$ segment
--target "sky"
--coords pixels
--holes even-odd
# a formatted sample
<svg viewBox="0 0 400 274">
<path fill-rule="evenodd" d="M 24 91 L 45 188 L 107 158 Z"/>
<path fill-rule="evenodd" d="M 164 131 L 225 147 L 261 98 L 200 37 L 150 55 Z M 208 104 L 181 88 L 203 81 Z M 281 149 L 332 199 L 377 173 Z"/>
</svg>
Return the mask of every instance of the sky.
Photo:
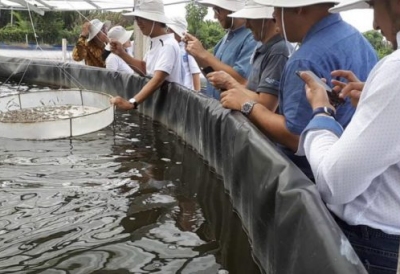
<svg viewBox="0 0 400 274">
<path fill-rule="evenodd" d="M 360 32 L 364 32 L 373 29 L 372 25 L 373 21 L 373 11 L 368 9 L 363 9 L 359 10 L 355 10 L 343 12 L 342 11 L 341 15 L 343 19 L 357 28 Z M 173 5 L 165 5 L 165 11 L 167 15 L 172 14 L 179 14 L 185 17 L 185 4 L 177 4 Z M 213 13 L 211 8 L 209 8 L 209 12 L 205 19 L 213 19 Z"/>
</svg>

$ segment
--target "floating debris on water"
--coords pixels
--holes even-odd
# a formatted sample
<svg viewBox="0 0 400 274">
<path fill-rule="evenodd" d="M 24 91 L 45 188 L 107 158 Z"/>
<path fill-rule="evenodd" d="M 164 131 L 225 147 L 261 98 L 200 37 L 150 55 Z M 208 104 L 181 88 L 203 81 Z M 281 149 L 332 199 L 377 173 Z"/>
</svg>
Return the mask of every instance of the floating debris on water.
<svg viewBox="0 0 400 274">
<path fill-rule="evenodd" d="M 30 123 L 48 121 L 71 118 L 89 114 L 101 110 L 98 108 L 85 106 L 67 105 L 61 105 L 57 106 L 43 106 L 31 108 L 27 108 L 15 110 L 11 110 L 6 112 L 0 112 L 0 122 L 7 123 Z"/>
<path fill-rule="evenodd" d="M 161 158 L 161 160 L 167 162 L 171 162 L 171 159 L 165 158 Z"/>
</svg>

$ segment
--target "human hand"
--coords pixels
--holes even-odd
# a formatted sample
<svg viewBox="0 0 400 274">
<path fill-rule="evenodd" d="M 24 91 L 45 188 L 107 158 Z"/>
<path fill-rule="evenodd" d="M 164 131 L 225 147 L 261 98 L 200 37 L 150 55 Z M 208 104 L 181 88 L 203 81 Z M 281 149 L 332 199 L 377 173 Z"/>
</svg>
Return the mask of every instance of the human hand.
<svg viewBox="0 0 400 274">
<path fill-rule="evenodd" d="M 247 95 L 244 91 L 244 87 L 236 87 L 231 89 L 230 89 L 221 93 L 220 97 L 220 101 L 223 107 L 226 108 L 234 110 L 241 111 L 241 108 L 243 104 L 249 101 L 252 101 L 252 98 Z"/>
<path fill-rule="evenodd" d="M 205 53 L 207 53 L 202 44 L 196 37 L 188 33 L 187 32 L 183 38 L 183 42 L 184 41 L 186 45 L 185 48 L 187 52 L 195 58 L 204 58 Z"/>
<path fill-rule="evenodd" d="M 344 98 L 349 97 L 353 106 L 357 107 L 359 99 L 365 83 L 360 81 L 356 75 L 352 71 L 344 70 L 336 70 L 331 72 L 332 77 L 340 77 L 344 78 L 349 82 L 345 83 L 337 80 L 332 79 L 332 84 L 334 85 L 333 90 L 338 93 L 340 98 Z"/>
<path fill-rule="evenodd" d="M 89 32 L 91 24 L 88 20 L 87 22 L 84 23 L 82 27 L 81 35 L 84 36 L 86 36 L 86 38 L 89 34 Z"/>
<path fill-rule="evenodd" d="M 123 47 L 121 43 L 119 41 L 115 40 L 111 40 L 110 43 L 110 48 L 111 52 L 119 56 L 124 53 L 126 52 Z"/>
<path fill-rule="evenodd" d="M 133 104 L 130 103 L 130 102 L 123 98 L 119 96 L 115 96 L 117 97 L 112 97 L 109 102 L 117 107 L 117 109 L 126 110 L 130 110 L 134 108 Z"/>
<path fill-rule="evenodd" d="M 219 71 L 215 72 L 211 72 L 206 75 L 208 81 L 217 89 L 223 90 L 227 90 L 232 88 L 235 86 L 236 80 L 231 76 L 227 73 L 223 71 Z"/>
<path fill-rule="evenodd" d="M 305 88 L 306 90 L 306 95 L 309 102 L 313 110 L 314 109 L 321 107 L 328 107 L 335 110 L 335 108 L 331 105 L 328 97 L 327 92 L 324 87 L 320 84 L 310 75 L 304 72 L 300 72 L 300 76 L 304 81 L 306 84 Z"/>
</svg>

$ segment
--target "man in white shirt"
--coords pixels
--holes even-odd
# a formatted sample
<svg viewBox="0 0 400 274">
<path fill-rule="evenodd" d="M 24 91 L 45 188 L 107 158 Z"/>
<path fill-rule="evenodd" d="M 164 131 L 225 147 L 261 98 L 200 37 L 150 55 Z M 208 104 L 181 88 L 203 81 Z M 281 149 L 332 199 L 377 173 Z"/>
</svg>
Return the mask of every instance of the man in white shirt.
<svg viewBox="0 0 400 274">
<path fill-rule="evenodd" d="M 171 23 L 167 24 L 169 32 L 174 34 L 175 39 L 179 42 L 180 49 L 182 60 L 182 72 L 181 70 L 183 81 L 183 85 L 188 88 L 199 92 L 201 87 L 200 82 L 200 75 L 201 71 L 194 57 L 188 54 L 185 48 L 186 44 L 182 40 L 187 31 L 187 22 L 185 18 L 181 16 L 172 16 L 169 18 L 171 21 Z"/>
<path fill-rule="evenodd" d="M 335 121 L 335 109 L 330 103 L 325 89 L 303 71 L 300 75 L 307 84 L 306 89 L 307 97 L 314 114 L 306 129 L 302 132 L 297 153 L 306 156 L 311 166 L 319 192 L 362 261 L 369 273 L 396 273 L 400 236 L 400 90 L 399 82 L 400 70 L 400 0 L 374 0 L 370 1 L 346 0 L 330 10 L 333 12 L 338 12 L 354 8 L 365 8 L 372 7 L 374 11 L 374 28 L 381 31 L 397 50 L 379 62 L 370 73 L 361 93 L 355 114 L 345 130 Z M 341 96 L 358 96 L 359 92 L 353 92 L 349 89 L 343 89 Z"/>
<path fill-rule="evenodd" d="M 127 53 L 131 45 L 130 39 L 134 31 L 126 31 L 126 29 L 121 26 L 115 26 L 109 30 L 108 35 L 109 41 L 119 41 Z M 110 70 L 117 71 L 117 72 L 133 74 L 133 69 L 120 57 L 114 53 L 110 53 L 106 59 L 106 68 Z M 108 43 L 105 48 L 105 50 L 110 51 L 111 45 Z"/>
<path fill-rule="evenodd" d="M 111 41 L 111 51 L 121 57 L 127 63 L 138 73 L 143 76 L 148 75 L 152 77 L 150 81 L 132 98 L 129 101 L 119 96 L 112 98 L 111 101 L 118 108 L 126 110 L 131 109 L 136 109 L 140 103 L 150 96 L 166 81 L 182 84 L 181 71 L 181 62 L 179 46 L 173 35 L 167 33 L 166 23 L 170 22 L 164 12 L 164 6 L 162 0 L 141 0 L 135 7 L 135 11 L 123 15 L 130 16 L 134 16 L 137 23 L 143 34 L 143 35 L 151 37 L 150 48 L 143 60 L 136 59 L 129 55 L 123 48 L 120 42 L 116 41 Z"/>
</svg>

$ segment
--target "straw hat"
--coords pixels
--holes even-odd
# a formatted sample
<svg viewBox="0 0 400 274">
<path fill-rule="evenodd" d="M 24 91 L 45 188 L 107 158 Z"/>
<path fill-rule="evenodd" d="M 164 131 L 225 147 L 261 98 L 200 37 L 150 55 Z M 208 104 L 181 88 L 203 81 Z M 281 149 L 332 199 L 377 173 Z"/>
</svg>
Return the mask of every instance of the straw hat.
<svg viewBox="0 0 400 274">
<path fill-rule="evenodd" d="M 344 0 L 336 6 L 330 9 L 329 11 L 333 13 L 336 13 L 353 9 L 365 9 L 370 8 L 370 5 L 364 0 Z"/>
<path fill-rule="evenodd" d="M 252 0 L 248 0 L 245 5 L 245 7 L 227 16 L 236 18 L 255 19 L 273 19 L 273 14 L 274 10 L 273 7 L 269 7 L 264 5 L 258 4 Z"/>
<path fill-rule="evenodd" d="M 178 35 L 182 38 L 187 31 L 188 24 L 185 18 L 181 16 L 171 16 L 173 17 L 169 17 L 169 18 L 171 22 L 167 24 L 167 27 L 171 29 Z"/>
<path fill-rule="evenodd" d="M 133 33 L 133 29 L 132 31 L 128 31 L 124 28 L 121 26 L 116 26 L 112 28 L 111 28 L 108 33 L 108 37 L 110 40 L 115 40 L 123 44 L 130 40 L 131 37 Z M 109 43 L 108 43 L 105 48 L 109 52 L 111 47 Z"/>
<path fill-rule="evenodd" d="M 245 6 L 245 1 L 243 0 L 201 0 L 197 2 L 199 4 L 210 7 L 216 6 L 224 9 L 230 11 L 237 11 L 241 9 Z"/>
<path fill-rule="evenodd" d="M 132 16 L 144 18 L 149 20 L 152 21 L 164 23 L 170 23 L 170 21 L 166 16 L 164 10 L 164 5 L 162 0 L 138 0 L 137 4 L 135 5 L 134 10 L 133 12 L 123 14 L 123 15 L 128 16 Z"/>
<path fill-rule="evenodd" d="M 275 7 L 291 8 L 307 6 L 325 3 L 338 3 L 341 1 L 339 0 L 255 0 L 257 3 L 268 6 Z"/>
<path fill-rule="evenodd" d="M 104 24 L 107 27 L 105 28 L 109 28 L 111 24 L 111 22 L 107 20 L 108 21 L 101 22 L 101 21 L 97 19 L 94 19 L 90 21 L 89 34 L 87 41 L 89 42 L 91 40 L 102 30 Z"/>
</svg>

